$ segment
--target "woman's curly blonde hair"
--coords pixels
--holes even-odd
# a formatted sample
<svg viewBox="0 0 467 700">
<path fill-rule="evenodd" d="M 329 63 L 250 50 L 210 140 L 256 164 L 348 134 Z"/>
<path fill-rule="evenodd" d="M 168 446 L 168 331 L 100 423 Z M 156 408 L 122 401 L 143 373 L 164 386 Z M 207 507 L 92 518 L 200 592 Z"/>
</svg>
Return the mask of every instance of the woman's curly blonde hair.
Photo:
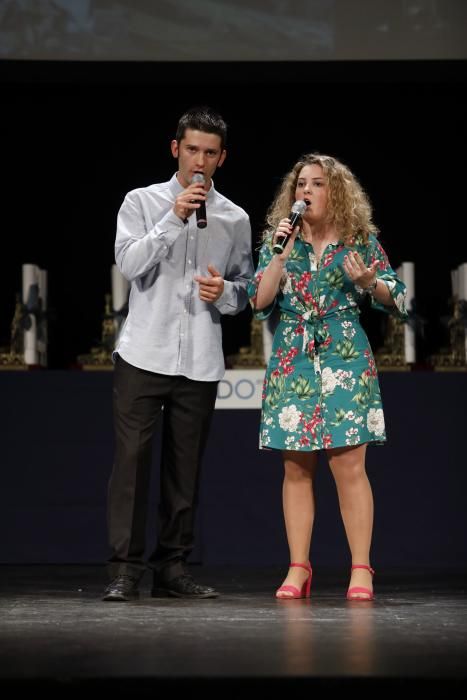
<svg viewBox="0 0 467 700">
<path fill-rule="evenodd" d="M 263 234 L 263 240 L 269 239 L 276 229 L 281 219 L 288 217 L 294 201 L 298 177 L 304 166 L 315 164 L 320 165 L 329 188 L 328 211 L 327 222 L 333 224 L 345 245 L 350 246 L 357 242 L 367 243 L 370 232 L 377 236 L 378 230 L 372 220 L 372 208 L 368 197 L 360 184 L 348 167 L 333 157 L 316 153 L 303 155 L 290 172 L 286 174 L 278 191 L 278 195 L 272 203 L 267 213 L 266 220 L 267 227 Z"/>
</svg>

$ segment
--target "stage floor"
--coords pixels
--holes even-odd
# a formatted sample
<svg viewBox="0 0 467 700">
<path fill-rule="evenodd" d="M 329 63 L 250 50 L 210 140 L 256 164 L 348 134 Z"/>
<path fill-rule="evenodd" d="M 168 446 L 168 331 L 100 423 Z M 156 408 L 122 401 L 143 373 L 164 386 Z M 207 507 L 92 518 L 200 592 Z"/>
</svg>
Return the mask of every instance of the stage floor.
<svg viewBox="0 0 467 700">
<path fill-rule="evenodd" d="M 276 601 L 272 593 L 281 580 L 281 569 L 190 567 L 198 581 L 217 586 L 222 595 L 217 599 L 200 601 L 150 598 L 150 573 L 143 578 L 140 601 L 129 603 L 107 603 L 100 599 L 106 580 L 105 567 L 64 565 L 0 565 L 0 690 L 44 690 L 50 695 L 76 696 L 95 689 L 118 695 L 152 695 L 158 691 L 201 692 L 204 697 L 241 698 L 306 689 L 354 688 L 372 693 L 380 689 L 436 691 L 443 692 L 467 688 L 467 625 L 466 572 L 414 571 L 376 572 L 374 602 L 350 603 L 345 601 L 346 571 L 315 570 L 311 600 Z"/>
</svg>

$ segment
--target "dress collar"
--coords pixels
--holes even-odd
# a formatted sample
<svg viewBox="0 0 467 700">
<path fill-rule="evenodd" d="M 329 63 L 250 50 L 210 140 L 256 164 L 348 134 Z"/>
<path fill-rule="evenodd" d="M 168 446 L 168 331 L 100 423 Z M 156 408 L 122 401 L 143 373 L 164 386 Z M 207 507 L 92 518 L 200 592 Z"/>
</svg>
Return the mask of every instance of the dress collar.
<svg viewBox="0 0 467 700">
<path fill-rule="evenodd" d="M 326 247 L 330 246 L 335 248 L 336 247 L 343 244 L 343 239 L 339 238 L 332 241 L 329 241 Z M 303 243 L 310 245 L 312 245 L 312 244 L 308 242 L 302 237 L 301 232 L 300 232 L 298 236 Z"/>
</svg>

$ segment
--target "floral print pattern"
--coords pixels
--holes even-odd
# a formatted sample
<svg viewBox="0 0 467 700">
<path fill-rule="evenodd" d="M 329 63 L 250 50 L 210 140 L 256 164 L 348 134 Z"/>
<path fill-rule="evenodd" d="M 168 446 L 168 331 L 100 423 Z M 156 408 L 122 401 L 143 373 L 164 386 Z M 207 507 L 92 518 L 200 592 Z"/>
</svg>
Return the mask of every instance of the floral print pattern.
<svg viewBox="0 0 467 700">
<path fill-rule="evenodd" d="M 248 291 L 255 316 L 262 320 L 268 318 L 277 305 L 279 312 L 279 320 L 274 337 L 271 355 L 265 375 L 260 433 L 260 448 L 306 451 L 356 445 L 371 442 L 384 443 L 386 439 L 384 416 L 376 367 L 368 339 L 359 321 L 360 307 L 366 293 L 349 279 L 343 268 L 343 259 L 349 248 L 340 242 L 329 245 L 318 262 L 311 245 L 298 237 L 287 261 L 279 292 L 270 307 L 257 311 L 255 304 L 258 284 L 273 255 L 270 239 L 264 242 L 260 251 L 258 266 Z M 357 241 L 354 245 L 368 266 L 375 260 L 379 261 L 377 277 L 387 285 L 396 306 L 383 306 L 371 297 L 372 307 L 407 318 L 405 286 L 391 267 L 385 252 L 375 236 L 371 235 L 367 244 Z"/>
</svg>

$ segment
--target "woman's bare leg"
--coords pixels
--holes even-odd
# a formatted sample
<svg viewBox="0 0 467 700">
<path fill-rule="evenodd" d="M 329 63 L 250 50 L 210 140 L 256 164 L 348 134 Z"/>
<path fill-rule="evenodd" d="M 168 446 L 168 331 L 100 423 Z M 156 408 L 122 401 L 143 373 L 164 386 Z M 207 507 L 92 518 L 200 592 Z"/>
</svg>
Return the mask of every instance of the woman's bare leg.
<svg viewBox="0 0 467 700">
<path fill-rule="evenodd" d="M 285 471 L 283 485 L 283 508 L 285 524 L 291 562 L 302 563 L 308 563 L 315 510 L 314 489 L 314 480 L 317 463 L 317 452 L 307 452 L 285 451 L 283 454 Z M 292 585 L 300 590 L 308 575 L 305 569 L 293 567 L 289 569 L 288 575 L 281 585 Z M 281 592 L 279 597 L 291 597 L 291 592 Z"/>
<path fill-rule="evenodd" d="M 327 451 L 328 460 L 337 487 L 340 509 L 351 554 L 353 565 L 359 564 L 370 565 L 370 551 L 372 538 L 374 509 L 372 490 L 366 472 L 365 466 L 366 444 L 360 446 L 333 449 Z M 372 590 L 372 575 L 365 569 L 356 569 L 352 573 L 349 587 L 362 586 Z M 365 598 L 370 596 L 359 592 L 356 596 Z"/>
</svg>

